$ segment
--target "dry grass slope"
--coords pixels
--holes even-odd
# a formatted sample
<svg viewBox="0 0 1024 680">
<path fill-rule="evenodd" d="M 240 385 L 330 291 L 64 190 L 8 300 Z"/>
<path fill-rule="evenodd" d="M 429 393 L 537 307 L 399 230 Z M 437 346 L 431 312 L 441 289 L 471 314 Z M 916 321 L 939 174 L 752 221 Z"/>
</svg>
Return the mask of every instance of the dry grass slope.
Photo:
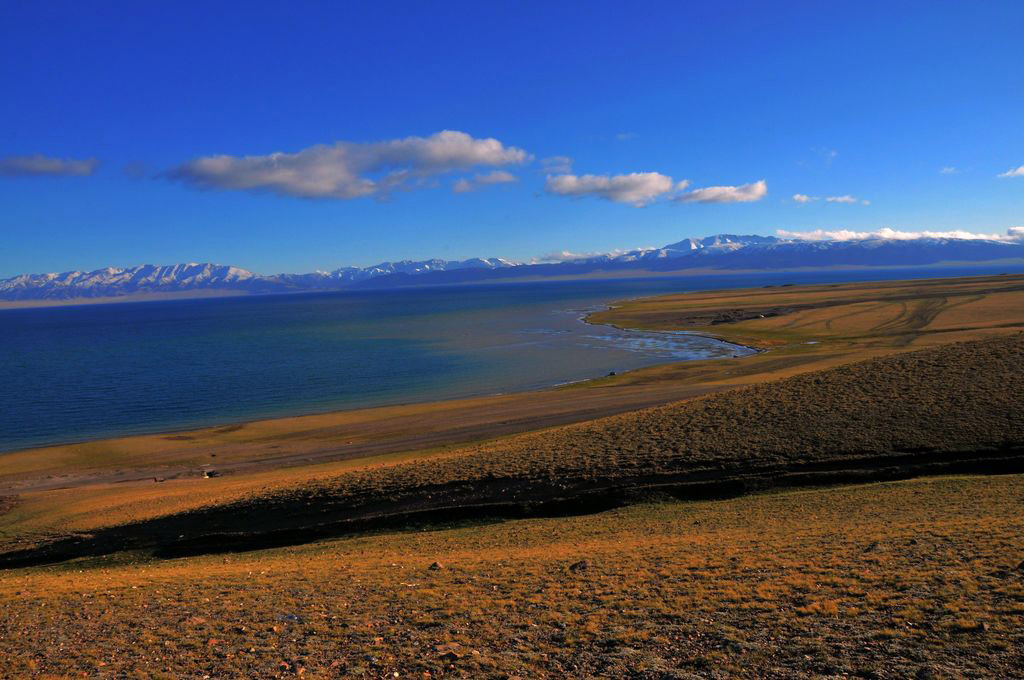
<svg viewBox="0 0 1024 680">
<path fill-rule="evenodd" d="M 789 286 L 667 295 L 629 301 L 590 316 L 595 323 L 609 323 L 623 327 L 706 332 L 737 342 L 767 348 L 793 347 L 805 342 L 849 348 L 895 349 L 911 345 L 918 347 L 955 340 L 973 339 L 1024 327 L 1024 275 L 1005 275 L 989 277 Z M 816 352 L 822 348 L 812 346 L 804 349 Z"/>
<path fill-rule="evenodd" d="M 3 677 L 186 677 L 421 678 L 640 678 L 654 680 L 709 678 L 1008 678 L 1024 676 L 1024 547 L 1024 476 L 931 479 L 750 496 L 730 500 L 640 505 L 595 515 L 362 536 L 292 548 L 224 556 L 155 561 L 133 555 L 0 573 L 0 653 Z"/>
</svg>

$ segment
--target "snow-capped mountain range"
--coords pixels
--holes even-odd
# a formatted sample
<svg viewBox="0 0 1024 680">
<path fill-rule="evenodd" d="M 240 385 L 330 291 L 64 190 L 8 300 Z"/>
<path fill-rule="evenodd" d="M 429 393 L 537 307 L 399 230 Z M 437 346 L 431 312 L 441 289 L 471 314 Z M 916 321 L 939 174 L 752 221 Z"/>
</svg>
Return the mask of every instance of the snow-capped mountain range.
<svg viewBox="0 0 1024 680">
<path fill-rule="evenodd" d="M 520 263 L 498 258 L 475 258 L 459 261 L 431 260 L 386 262 L 369 267 L 343 267 L 330 272 L 298 274 L 259 275 L 237 267 L 204 263 L 193 263 L 162 266 L 142 265 L 125 269 L 110 267 L 93 271 L 22 275 L 0 280 L 0 300 L 18 301 L 72 300 L 82 298 L 101 298 L 202 291 L 232 293 L 273 293 L 450 284 L 483 281 L 505 281 L 530 277 L 559 277 L 631 270 L 638 274 L 688 270 L 785 269 L 842 266 L 915 266 L 952 262 L 981 262 L 1009 259 L 1024 259 L 1024 238 L 1006 240 L 970 238 L 867 238 L 844 240 L 784 239 L 770 236 L 721 234 L 699 239 L 687 239 L 658 248 L 640 249 L 622 253 L 586 256 L 563 255 L 558 261 Z"/>
</svg>

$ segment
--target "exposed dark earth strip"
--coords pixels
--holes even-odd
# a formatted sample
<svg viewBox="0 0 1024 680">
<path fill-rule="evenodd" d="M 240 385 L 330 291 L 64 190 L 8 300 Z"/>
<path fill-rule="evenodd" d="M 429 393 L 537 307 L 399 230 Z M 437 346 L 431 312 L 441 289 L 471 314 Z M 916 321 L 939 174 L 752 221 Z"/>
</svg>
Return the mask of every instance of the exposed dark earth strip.
<svg viewBox="0 0 1024 680">
<path fill-rule="evenodd" d="M 501 480 L 472 485 L 461 482 L 422 488 L 409 498 L 351 506 L 338 497 L 217 507 L 98 531 L 92 535 L 70 537 L 35 548 L 0 554 L 0 569 L 45 565 L 78 558 L 102 556 L 122 551 L 146 551 L 163 558 L 246 551 L 287 546 L 372 531 L 440 528 L 454 522 L 584 515 L 666 497 L 678 500 L 701 500 L 732 497 L 775 489 L 904 480 L 927 475 L 960 474 L 1011 474 L 1024 472 L 1024 445 L 968 451 L 942 452 L 923 451 L 805 463 L 730 469 L 708 468 L 677 473 L 614 479 L 566 480 L 557 484 Z"/>
</svg>

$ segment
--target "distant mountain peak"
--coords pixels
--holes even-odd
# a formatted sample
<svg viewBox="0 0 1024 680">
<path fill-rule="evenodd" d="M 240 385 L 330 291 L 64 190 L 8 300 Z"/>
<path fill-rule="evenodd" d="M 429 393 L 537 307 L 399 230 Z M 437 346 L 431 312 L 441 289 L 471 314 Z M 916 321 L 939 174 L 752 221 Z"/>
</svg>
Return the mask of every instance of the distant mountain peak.
<svg viewBox="0 0 1024 680">
<path fill-rule="evenodd" d="M 227 293 L 274 293 L 492 281 L 507 281 L 522 277 L 567 276 L 632 270 L 641 275 L 690 269 L 776 269 L 841 266 L 916 266 L 950 262 L 981 262 L 1012 258 L 1024 259 L 1024 239 L 995 240 L 934 237 L 911 239 L 868 238 L 843 240 L 807 240 L 755 235 L 718 234 L 700 238 L 689 238 L 657 248 L 581 257 L 559 262 L 524 264 L 497 257 L 475 258 L 452 261 L 441 259 L 387 261 L 367 267 L 341 267 L 331 271 L 263 276 L 236 266 L 193 262 L 169 265 L 145 264 L 127 268 L 107 267 L 88 272 L 74 271 L 58 273 L 24 274 L 0 280 L 0 300 L 67 300 L 195 291 L 221 291 Z"/>
</svg>

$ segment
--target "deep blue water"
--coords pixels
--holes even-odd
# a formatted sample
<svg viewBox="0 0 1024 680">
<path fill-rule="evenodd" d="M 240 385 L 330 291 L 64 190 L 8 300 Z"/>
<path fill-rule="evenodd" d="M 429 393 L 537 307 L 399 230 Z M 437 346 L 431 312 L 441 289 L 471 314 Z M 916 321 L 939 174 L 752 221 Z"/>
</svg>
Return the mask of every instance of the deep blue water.
<svg viewBox="0 0 1024 680">
<path fill-rule="evenodd" d="M 0 310 L 0 451 L 137 433 L 163 431 L 278 416 L 531 389 L 669 361 L 731 355 L 745 350 L 709 339 L 679 334 L 629 332 L 584 324 L 578 319 L 587 311 L 619 299 L 667 292 L 822 281 L 842 281 L 989 273 L 980 269 L 715 276 L 618 281 L 558 282 L 129 303 L 26 309 Z"/>
</svg>

